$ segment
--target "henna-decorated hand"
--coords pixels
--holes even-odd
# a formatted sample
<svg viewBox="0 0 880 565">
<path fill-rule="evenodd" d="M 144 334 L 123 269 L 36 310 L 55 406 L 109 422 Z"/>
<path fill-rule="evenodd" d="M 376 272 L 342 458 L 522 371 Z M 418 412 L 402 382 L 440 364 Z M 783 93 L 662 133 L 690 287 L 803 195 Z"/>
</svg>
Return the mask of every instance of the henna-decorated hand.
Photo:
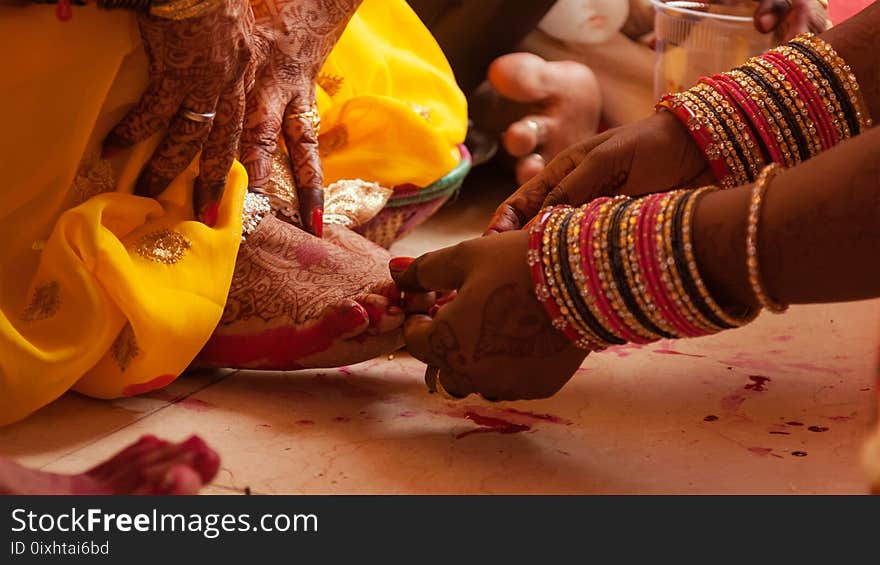
<svg viewBox="0 0 880 565">
<path fill-rule="evenodd" d="M 391 262 L 392 276 L 404 292 L 444 291 L 459 290 L 455 299 L 440 308 L 435 317 L 413 316 L 406 321 L 404 335 L 409 352 L 432 367 L 440 369 L 439 376 L 443 388 L 458 397 L 478 393 L 489 399 L 506 400 L 549 397 L 559 390 L 573 375 L 587 355 L 552 326 L 550 318 L 537 300 L 527 262 L 528 232 L 521 231 L 475 239 L 419 257 L 404 271 L 394 271 L 400 267 L 400 259 Z"/>
<path fill-rule="evenodd" d="M 258 192 L 267 182 L 271 173 L 271 164 L 279 136 L 283 134 L 290 157 L 299 199 L 300 213 L 305 228 L 313 234 L 321 236 L 323 219 L 323 178 L 318 149 L 317 119 L 309 115 L 315 110 L 315 82 L 318 72 L 362 0 L 254 0 L 253 9 L 257 23 L 256 38 L 256 58 L 259 63 L 255 85 L 248 96 L 242 144 L 242 162 L 248 171 L 250 188 Z"/>
<path fill-rule="evenodd" d="M 710 184 L 714 178 L 708 163 L 688 132 L 675 117 L 667 112 L 659 112 L 643 120 L 608 131 L 576 145 L 559 154 L 544 170 L 517 190 L 498 207 L 486 233 L 501 232 L 520 229 L 544 206 L 559 204 L 581 205 L 599 196 L 620 194 L 637 195 L 664 190 Z"/>
<path fill-rule="evenodd" d="M 166 128 L 167 133 L 142 172 L 135 189 L 138 195 L 154 197 L 163 191 L 171 181 L 187 168 L 201 149 L 200 172 L 194 191 L 195 210 L 199 219 L 211 226 L 216 221 L 217 205 L 225 184 L 226 176 L 237 153 L 245 105 L 245 90 L 252 78 L 247 77 L 251 56 L 252 14 L 247 0 L 222 0 L 219 5 L 204 14 L 181 20 L 167 19 L 145 14 L 139 16 L 139 27 L 150 62 L 150 83 L 139 102 L 111 132 L 104 142 L 104 156 L 108 157 L 120 150 L 131 146 Z M 203 114 L 217 113 L 213 120 L 197 121 L 184 117 L 187 111 Z"/>
</svg>

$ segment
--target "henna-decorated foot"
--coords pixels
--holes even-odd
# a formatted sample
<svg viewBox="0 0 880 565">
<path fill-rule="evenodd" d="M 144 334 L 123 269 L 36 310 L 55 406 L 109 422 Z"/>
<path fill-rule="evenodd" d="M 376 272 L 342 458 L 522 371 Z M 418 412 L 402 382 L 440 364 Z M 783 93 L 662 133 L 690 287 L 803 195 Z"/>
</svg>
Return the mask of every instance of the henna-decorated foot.
<svg viewBox="0 0 880 565">
<path fill-rule="evenodd" d="M 172 443 L 147 435 L 103 463 L 81 474 L 69 475 L 50 473 L 26 468 L 8 459 L 0 458 L 0 494 L 76 494 L 81 495 L 110 494 L 195 494 L 216 476 L 220 461 L 219 456 L 196 435 L 181 443 Z"/>
<path fill-rule="evenodd" d="M 404 313 L 399 304 L 399 294 L 387 268 L 388 252 L 348 229 L 331 225 L 326 226 L 323 240 L 319 239 L 269 214 L 241 246 L 226 307 L 219 326 L 193 365 L 198 366 L 277 370 L 341 366 L 360 362 L 401 348 Z"/>
</svg>

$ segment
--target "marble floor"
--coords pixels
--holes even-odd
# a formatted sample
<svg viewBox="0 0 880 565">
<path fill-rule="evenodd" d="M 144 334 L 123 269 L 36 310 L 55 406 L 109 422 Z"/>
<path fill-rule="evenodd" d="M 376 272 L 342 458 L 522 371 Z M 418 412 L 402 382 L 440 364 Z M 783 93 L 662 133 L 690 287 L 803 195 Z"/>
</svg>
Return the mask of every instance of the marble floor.
<svg viewBox="0 0 880 565">
<path fill-rule="evenodd" d="M 749 328 L 688 342 L 664 342 L 648 347 L 627 346 L 589 357 L 568 386 L 554 398 L 540 401 L 492 404 L 474 399 L 451 403 L 425 393 L 422 365 L 404 353 L 341 369 L 282 373 L 231 371 L 186 375 L 165 389 L 142 397 L 106 402 L 69 394 L 20 423 L 0 429 L 0 452 L 30 466 L 53 471 L 81 471 L 146 433 L 177 440 L 197 432 L 222 454 L 222 471 L 205 493 L 753 493 L 865 493 L 867 484 L 858 461 L 863 439 L 875 423 L 875 363 L 880 334 L 880 300 L 849 304 L 793 308 L 784 316 L 764 316 Z M 482 181 L 478 170 L 459 199 L 393 249 L 400 254 L 415 254 L 477 235 L 505 187 Z"/>
</svg>

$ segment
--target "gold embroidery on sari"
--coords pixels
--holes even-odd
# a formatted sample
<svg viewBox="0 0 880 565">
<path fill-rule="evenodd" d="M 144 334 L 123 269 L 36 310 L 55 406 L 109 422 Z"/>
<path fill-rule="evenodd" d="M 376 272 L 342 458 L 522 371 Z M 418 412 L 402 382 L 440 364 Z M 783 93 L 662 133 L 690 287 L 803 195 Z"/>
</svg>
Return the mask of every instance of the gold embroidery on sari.
<svg viewBox="0 0 880 565">
<path fill-rule="evenodd" d="M 317 84 L 331 97 L 335 96 L 341 88 L 344 82 L 344 78 L 340 76 L 325 73 L 321 73 L 317 78 Z"/>
<path fill-rule="evenodd" d="M 24 321 L 33 321 L 46 319 L 55 315 L 60 308 L 61 303 L 60 296 L 60 284 L 56 281 L 51 281 L 37 286 L 34 290 L 33 297 L 21 316 Z"/>
<path fill-rule="evenodd" d="M 142 237 L 135 246 L 136 252 L 143 257 L 154 262 L 166 264 L 174 264 L 180 261 L 192 247 L 191 241 L 181 234 L 173 230 L 163 229 L 148 234 Z"/>
<path fill-rule="evenodd" d="M 350 228 L 354 228 L 365 224 L 381 211 L 393 193 L 392 189 L 382 187 L 378 183 L 364 181 L 360 179 L 343 179 L 329 185 L 324 189 L 324 224 L 337 224 Z"/>
<path fill-rule="evenodd" d="M 140 352 L 132 327 L 130 323 L 126 323 L 111 346 L 111 354 L 121 371 L 125 372 L 131 362 Z"/>
<path fill-rule="evenodd" d="M 293 179 L 290 163 L 290 159 L 285 151 L 278 148 L 272 158 L 270 178 L 266 184 L 260 191 L 269 198 L 270 206 L 273 211 L 279 212 L 285 216 L 295 225 L 302 227 L 302 223 L 299 212 L 298 194 Z"/>
</svg>

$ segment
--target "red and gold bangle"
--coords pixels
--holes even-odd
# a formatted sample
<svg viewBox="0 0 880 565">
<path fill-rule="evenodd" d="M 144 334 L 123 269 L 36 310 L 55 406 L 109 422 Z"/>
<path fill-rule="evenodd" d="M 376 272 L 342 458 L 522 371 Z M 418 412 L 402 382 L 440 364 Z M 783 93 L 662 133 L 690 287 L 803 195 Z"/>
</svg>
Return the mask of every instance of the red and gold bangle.
<svg viewBox="0 0 880 565">
<path fill-rule="evenodd" d="M 778 93 L 785 99 L 785 103 L 793 114 L 803 135 L 805 136 L 811 157 L 818 155 L 822 152 L 822 145 L 817 126 L 813 121 L 805 101 L 800 98 L 797 88 L 789 79 L 773 62 L 762 57 L 757 57 L 752 60 L 755 64 L 755 69 L 767 73 L 773 77 L 774 81 L 780 85 Z"/>
<path fill-rule="evenodd" d="M 548 224 L 553 217 L 561 212 L 571 210 L 567 207 L 557 207 L 546 209 L 539 213 L 539 218 L 533 225 L 530 232 L 528 261 L 535 286 L 535 295 L 544 308 L 550 318 L 554 328 L 562 332 L 565 336 L 579 347 L 586 349 L 593 349 L 587 343 L 583 342 L 575 330 L 562 315 L 551 293 L 548 281 L 545 277 L 545 268 L 549 262 L 549 237 Z"/>
<path fill-rule="evenodd" d="M 720 107 L 727 117 L 728 127 L 732 130 L 744 156 L 748 167 L 748 179 L 752 180 L 757 177 L 765 162 L 761 149 L 756 141 L 757 137 L 754 133 L 753 128 L 739 107 L 729 95 L 726 90 L 710 77 L 702 77 L 696 89 L 712 99 L 719 105 L 716 110 Z"/>
<path fill-rule="evenodd" d="M 755 105 L 759 108 L 782 155 L 783 161 L 787 167 L 791 167 L 801 161 L 796 148 L 796 141 L 791 133 L 790 128 L 785 122 L 783 114 L 772 97 L 747 74 L 736 69 L 725 74 L 740 85 Z"/>
<path fill-rule="evenodd" d="M 811 49 L 829 65 L 840 81 L 855 111 L 860 132 L 868 131 L 873 123 L 856 77 L 851 68 L 837 53 L 829 43 L 812 33 L 806 33 L 795 37 L 792 41 L 802 44 Z"/>
<path fill-rule="evenodd" d="M 681 95 L 693 104 L 700 111 L 698 115 L 704 124 L 711 124 L 713 137 L 721 148 L 721 153 L 731 172 L 732 184 L 719 183 L 722 187 L 727 188 L 747 184 L 748 180 L 744 158 L 739 156 L 742 151 L 736 143 L 735 137 L 729 133 L 721 117 L 708 102 L 694 92 L 695 88 L 685 92 Z"/>
<path fill-rule="evenodd" d="M 823 151 L 831 148 L 835 143 L 832 124 L 829 117 L 822 104 L 818 94 L 803 74 L 800 68 L 780 53 L 774 50 L 763 54 L 764 59 L 769 61 L 777 67 L 788 79 L 797 91 L 799 99 L 805 102 L 807 112 L 816 128 L 820 139 Z"/>
<path fill-rule="evenodd" d="M 852 135 L 844 110 L 830 82 L 812 60 L 799 50 L 786 44 L 777 48 L 776 51 L 784 56 L 799 69 L 807 81 L 812 86 L 827 114 L 836 137 L 835 142 L 849 139 Z"/>
<path fill-rule="evenodd" d="M 766 118 L 757 105 L 748 95 L 744 88 L 736 81 L 726 74 L 719 74 L 712 77 L 720 87 L 724 89 L 736 102 L 754 128 L 757 133 L 757 138 L 762 142 L 764 162 L 783 162 L 782 152 Z"/>
<path fill-rule="evenodd" d="M 667 95 L 655 106 L 659 110 L 666 110 L 673 114 L 687 130 L 694 140 L 709 164 L 717 181 L 723 185 L 733 186 L 733 180 L 730 169 L 722 154 L 722 150 L 719 144 L 713 137 L 713 132 L 707 122 L 699 117 L 696 111 L 692 110 L 686 102 L 679 95 Z"/>
</svg>

